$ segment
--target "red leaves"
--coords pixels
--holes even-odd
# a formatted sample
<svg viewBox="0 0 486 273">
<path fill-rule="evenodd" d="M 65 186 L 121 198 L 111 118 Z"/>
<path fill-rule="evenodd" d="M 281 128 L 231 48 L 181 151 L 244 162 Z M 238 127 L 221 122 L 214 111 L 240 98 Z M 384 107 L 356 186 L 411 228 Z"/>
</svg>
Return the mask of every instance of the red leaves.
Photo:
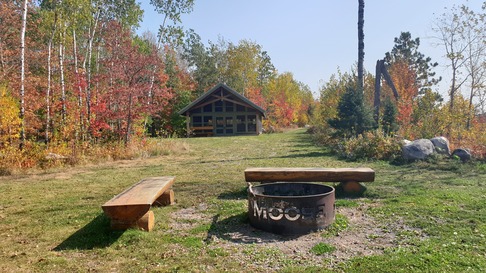
<svg viewBox="0 0 486 273">
<path fill-rule="evenodd" d="M 400 125 L 403 132 L 408 135 L 411 127 L 413 108 L 415 100 L 418 95 L 418 88 L 416 84 L 416 72 L 410 67 L 406 61 L 396 61 L 391 65 L 390 70 L 390 74 L 399 94 L 400 98 L 397 104 L 398 113 L 397 117 L 397 121 Z"/>
<path fill-rule="evenodd" d="M 129 31 L 122 28 L 118 23 L 113 22 L 107 25 L 105 33 L 107 34 L 104 38 L 107 55 L 102 61 L 107 71 L 101 75 L 104 86 L 100 90 L 98 106 L 93 108 L 98 118 L 98 122 L 101 119 L 106 124 L 118 124 L 112 128 L 119 136 L 131 134 L 131 124 L 140 119 L 153 114 L 166 106 L 171 95 L 164 86 L 168 78 L 161 70 L 163 66 L 155 48 L 152 48 L 151 52 L 142 52 L 138 46 L 132 42 L 131 35 Z"/>
</svg>

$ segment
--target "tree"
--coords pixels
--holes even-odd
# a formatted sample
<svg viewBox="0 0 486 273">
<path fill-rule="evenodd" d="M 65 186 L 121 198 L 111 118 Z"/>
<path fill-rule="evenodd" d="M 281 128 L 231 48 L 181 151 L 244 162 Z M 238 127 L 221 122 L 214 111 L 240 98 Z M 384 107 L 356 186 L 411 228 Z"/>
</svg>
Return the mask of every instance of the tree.
<svg viewBox="0 0 486 273">
<path fill-rule="evenodd" d="M 460 33 L 464 32 L 464 26 L 461 21 L 459 13 L 456 7 L 453 7 L 451 12 L 442 14 L 437 20 L 433 29 L 438 35 L 436 38 L 438 42 L 446 50 L 446 56 L 450 61 L 449 65 L 452 74 L 450 90 L 449 89 L 450 106 L 449 108 L 452 112 L 454 108 L 454 102 L 456 95 L 460 88 L 464 83 L 466 79 L 460 79 L 460 70 L 464 65 L 466 63 L 465 54 L 467 47 L 466 41 L 460 38 Z"/>
<path fill-rule="evenodd" d="M 21 21 L 19 20 L 17 8 L 13 1 L 0 1 L 0 83 L 4 83 L 13 79 L 18 78 L 19 65 L 18 38 L 20 36 L 21 26 Z"/>
<path fill-rule="evenodd" d="M 136 121 L 149 116 L 159 109 L 163 109 L 166 105 L 171 95 L 165 87 L 166 79 L 165 75 L 162 71 L 156 74 L 153 96 L 149 98 L 144 92 L 148 89 L 151 84 L 150 73 L 154 66 L 161 67 L 161 61 L 155 48 L 145 53 L 137 44 L 132 42 L 131 33 L 127 30 L 122 28 L 119 24 L 112 22 L 106 26 L 106 36 L 104 37 L 107 57 L 103 61 L 107 69 L 105 77 L 109 78 L 114 84 L 108 85 L 108 92 L 101 94 L 97 108 L 97 119 L 91 128 L 93 133 L 98 133 L 100 129 L 107 128 L 106 124 L 111 126 L 120 138 L 122 138 L 125 144 L 129 144 L 133 130 L 133 125 Z M 152 101 L 149 105 L 148 100 Z"/>
<path fill-rule="evenodd" d="M 406 60 L 397 60 L 390 66 L 390 75 L 399 95 L 399 99 L 396 103 L 397 107 L 397 121 L 401 128 L 401 132 L 406 136 L 413 129 L 414 125 L 412 122 L 412 114 L 414 105 L 419 94 L 417 83 L 417 76 L 414 69 L 410 66 Z"/>
<path fill-rule="evenodd" d="M 230 43 L 226 52 L 226 56 L 228 64 L 224 73 L 227 84 L 245 96 L 247 88 L 256 87 L 258 83 L 260 69 L 262 65 L 261 55 L 262 53 L 261 46 L 256 43 L 246 40 L 242 40 L 236 45 Z"/>
<path fill-rule="evenodd" d="M 376 126 L 373 119 L 371 111 L 364 102 L 362 92 L 358 92 L 355 88 L 348 86 L 345 92 L 340 99 L 338 106 L 338 112 L 336 118 L 328 120 L 329 125 L 337 130 L 337 134 L 344 137 L 355 136 L 362 134 L 366 131 L 373 129 Z"/>
<path fill-rule="evenodd" d="M 23 4 L 22 15 L 22 26 L 20 34 L 21 34 L 20 41 L 20 50 L 21 48 L 20 57 L 21 66 L 20 77 L 20 117 L 21 121 L 20 138 L 20 149 L 22 149 L 25 144 L 26 137 L 25 136 L 25 77 L 25 66 L 26 68 L 25 59 L 25 36 L 26 30 L 27 16 L 28 0 L 24 0 Z"/>
<path fill-rule="evenodd" d="M 410 32 L 401 32 L 400 36 L 394 39 L 395 44 L 391 51 L 385 54 L 385 62 L 390 68 L 394 63 L 401 62 L 405 62 L 416 75 L 415 84 L 419 89 L 419 94 L 424 94 L 425 90 L 430 88 L 438 83 L 441 79 L 440 77 L 437 79 L 433 77 L 437 74 L 432 70 L 439 65 L 437 62 L 432 62 L 431 58 L 426 56 L 419 51 L 420 41 L 419 37 L 413 39 Z"/>
<path fill-rule="evenodd" d="M 0 85 L 0 111 L 3 115 L 0 115 L 0 148 L 11 145 L 14 141 L 18 139 L 20 135 L 20 127 L 21 123 L 19 105 L 18 107 L 18 102 L 8 91 L 6 85 Z"/>
<path fill-rule="evenodd" d="M 188 70 L 197 84 L 196 90 L 196 94 L 200 95 L 212 86 L 214 86 L 219 80 L 219 72 L 217 67 L 216 58 L 212 53 L 211 50 L 206 48 L 198 34 L 191 30 L 187 32 L 185 42 L 183 45 L 183 52 L 182 57 L 187 61 L 189 66 Z"/>
<path fill-rule="evenodd" d="M 440 116 L 439 114 L 441 103 L 443 100 L 439 93 L 435 92 L 431 90 L 426 90 L 424 94 L 417 98 L 416 102 L 413 106 L 412 117 L 413 130 L 411 130 L 407 136 L 409 139 L 424 138 L 431 138 L 437 135 L 441 131 L 440 126 Z"/>
<path fill-rule="evenodd" d="M 486 86 L 486 42 L 486 15 L 484 11 L 486 8 L 486 1 L 483 6 L 483 13 L 476 13 L 463 4 L 460 8 L 460 19 L 463 24 L 464 30 L 460 35 L 461 39 L 465 40 L 467 47 L 465 51 L 465 57 L 467 61 L 465 64 L 465 70 L 468 77 L 469 99 L 468 111 L 469 113 L 466 124 L 467 129 L 470 129 L 471 125 L 471 120 L 474 118 L 475 112 L 473 101 L 475 97 L 481 98 L 480 93 L 486 93 L 483 91 Z"/>
<path fill-rule="evenodd" d="M 365 54 L 364 51 L 364 0 L 358 0 L 359 5 L 358 10 L 358 66 L 357 70 L 358 76 L 358 90 L 359 92 L 363 92 L 364 79 L 364 67 L 363 69 L 364 57 Z"/>
<path fill-rule="evenodd" d="M 397 112 L 397 108 L 388 95 L 384 103 L 383 118 L 381 121 L 382 129 L 383 131 L 386 135 L 390 135 L 395 132 L 399 129 L 399 127 L 396 121 Z"/>
<path fill-rule="evenodd" d="M 473 104 L 474 98 L 477 97 L 479 105 L 484 97 L 484 88 L 486 80 L 486 45 L 484 42 L 486 39 L 486 15 L 484 11 L 486 8 L 486 2 L 483 2 L 482 13 L 474 11 L 465 5 L 458 6 L 454 6 L 448 11 L 438 17 L 433 29 L 438 35 L 436 38 L 439 45 L 443 47 L 446 52 L 446 56 L 449 60 L 449 66 L 452 76 L 449 94 L 450 101 L 449 106 L 451 113 L 455 111 L 462 111 L 462 109 L 455 109 L 455 100 L 459 97 L 462 87 L 469 87 L 469 104 L 468 106 L 469 116 L 466 121 L 466 127 L 470 129 L 470 124 L 475 115 L 476 110 Z M 449 127 L 449 132 L 453 129 Z"/>
<path fill-rule="evenodd" d="M 158 52 L 162 48 L 162 44 L 167 44 L 178 45 L 182 44 L 183 34 L 182 27 L 177 25 L 181 20 L 180 16 L 185 13 L 189 13 L 193 10 L 194 0 L 151 0 L 150 3 L 154 6 L 156 11 L 164 17 L 158 31 L 156 47 Z M 148 93 L 148 98 L 152 97 L 152 90 L 154 87 L 154 80 L 157 67 L 154 66 L 151 80 L 151 84 Z"/>
</svg>

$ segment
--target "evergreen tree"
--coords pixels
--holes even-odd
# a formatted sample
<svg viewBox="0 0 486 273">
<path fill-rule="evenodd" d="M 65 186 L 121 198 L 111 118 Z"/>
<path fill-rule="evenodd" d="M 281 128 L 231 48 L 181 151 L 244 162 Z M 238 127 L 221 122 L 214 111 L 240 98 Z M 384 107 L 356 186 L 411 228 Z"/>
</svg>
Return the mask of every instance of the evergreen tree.
<svg viewBox="0 0 486 273">
<path fill-rule="evenodd" d="M 437 79 L 433 77 L 437 74 L 432 71 L 439 64 L 436 62 L 432 62 L 431 58 L 426 56 L 418 50 L 420 43 L 420 39 L 418 38 L 413 39 L 410 32 L 401 32 L 400 37 L 396 37 L 394 40 L 395 44 L 391 51 L 385 54 L 385 61 L 388 67 L 396 62 L 401 61 L 406 61 L 409 66 L 417 74 L 416 83 L 419 88 L 419 94 L 424 94 L 426 90 L 431 89 L 431 86 L 436 85 L 441 80 L 441 76 Z"/>
<path fill-rule="evenodd" d="M 337 118 L 328 120 L 329 125 L 337 130 L 337 134 L 341 136 L 356 136 L 376 127 L 376 125 L 373 119 L 371 109 L 365 105 L 362 90 L 357 90 L 354 88 L 348 86 L 345 93 L 342 96 L 338 105 L 338 114 Z"/>
<path fill-rule="evenodd" d="M 395 132 L 399 129 L 399 127 L 396 121 L 397 113 L 398 112 L 397 108 L 393 102 L 391 101 L 390 97 L 387 97 L 384 103 L 384 107 L 383 118 L 381 121 L 382 128 L 383 132 L 387 135 L 389 135 Z"/>
</svg>

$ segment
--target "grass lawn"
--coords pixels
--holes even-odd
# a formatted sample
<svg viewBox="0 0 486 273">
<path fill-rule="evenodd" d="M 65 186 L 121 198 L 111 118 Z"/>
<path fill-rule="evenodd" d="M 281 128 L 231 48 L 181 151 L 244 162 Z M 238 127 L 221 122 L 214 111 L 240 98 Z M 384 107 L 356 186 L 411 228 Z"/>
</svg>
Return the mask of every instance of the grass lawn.
<svg viewBox="0 0 486 273">
<path fill-rule="evenodd" d="M 218 272 L 222 271 L 241 272 L 486 272 L 486 164 L 466 164 L 450 161 L 393 166 L 384 162 L 345 162 L 332 157 L 324 148 L 314 146 L 304 130 L 295 130 L 287 133 L 244 137 L 201 138 L 167 140 L 186 148 L 174 153 L 141 160 L 109 162 L 100 165 L 68 168 L 0 178 L 0 272 Z M 326 230 L 295 238 L 280 237 L 253 229 L 248 225 L 244 170 L 249 167 L 360 167 L 372 167 L 376 172 L 376 182 L 368 183 L 364 196 L 357 198 L 339 197 L 336 202 L 336 222 Z M 109 220 L 102 214 L 101 205 L 124 189 L 145 177 L 165 175 L 176 176 L 174 187 L 177 205 L 153 209 L 155 216 L 155 228 L 151 233 L 135 230 L 113 232 L 109 230 Z"/>
</svg>

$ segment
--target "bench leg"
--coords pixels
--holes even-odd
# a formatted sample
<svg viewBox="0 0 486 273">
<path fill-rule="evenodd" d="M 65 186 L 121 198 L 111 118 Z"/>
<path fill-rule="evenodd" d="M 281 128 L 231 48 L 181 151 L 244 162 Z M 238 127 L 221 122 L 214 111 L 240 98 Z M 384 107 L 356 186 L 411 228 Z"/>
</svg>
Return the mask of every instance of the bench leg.
<svg viewBox="0 0 486 273">
<path fill-rule="evenodd" d="M 174 200 L 174 193 L 172 189 L 170 189 L 163 193 L 153 204 L 155 206 L 163 206 L 172 205 L 175 203 Z"/>
<path fill-rule="evenodd" d="M 145 214 L 139 219 L 135 221 L 129 221 L 117 219 L 111 219 L 111 229 L 116 230 L 125 230 L 130 228 L 134 228 L 141 229 L 146 231 L 150 231 L 153 229 L 155 222 L 154 217 L 154 213 L 151 211 L 149 211 Z"/>
<path fill-rule="evenodd" d="M 361 194 L 367 189 L 363 185 L 358 182 L 352 181 L 348 182 L 339 182 L 341 183 L 337 186 L 341 188 L 342 188 L 343 192 L 347 193 L 348 194 L 352 194 L 354 195 Z"/>
</svg>

